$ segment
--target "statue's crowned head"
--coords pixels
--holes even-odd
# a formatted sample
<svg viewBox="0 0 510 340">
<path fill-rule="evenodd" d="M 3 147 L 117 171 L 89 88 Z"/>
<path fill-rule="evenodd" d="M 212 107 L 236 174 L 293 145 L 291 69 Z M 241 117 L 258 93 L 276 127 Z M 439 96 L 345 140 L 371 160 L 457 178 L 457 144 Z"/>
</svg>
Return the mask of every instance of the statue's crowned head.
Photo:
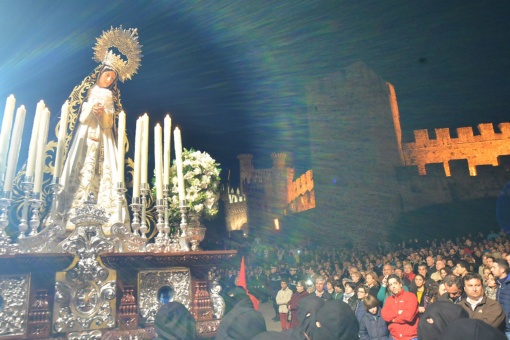
<svg viewBox="0 0 510 340">
<path fill-rule="evenodd" d="M 102 34 L 100 38 L 97 38 L 97 42 L 94 48 L 94 60 L 110 68 L 115 71 L 122 82 L 131 79 L 134 74 L 136 74 L 137 70 L 140 65 L 142 55 L 141 52 L 141 46 L 138 41 L 137 29 L 123 29 L 121 25 L 119 28 L 112 28 Z M 115 54 L 114 48 L 121 54 Z"/>
</svg>

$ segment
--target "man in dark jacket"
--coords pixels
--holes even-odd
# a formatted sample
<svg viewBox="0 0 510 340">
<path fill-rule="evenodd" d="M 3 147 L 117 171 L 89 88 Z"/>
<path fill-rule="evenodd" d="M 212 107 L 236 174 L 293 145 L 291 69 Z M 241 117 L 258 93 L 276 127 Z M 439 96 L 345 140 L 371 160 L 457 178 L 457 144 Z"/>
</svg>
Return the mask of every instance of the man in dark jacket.
<svg viewBox="0 0 510 340">
<path fill-rule="evenodd" d="M 502 308 L 506 315 L 505 331 L 507 338 L 510 338 L 510 284 L 509 265 L 505 260 L 501 259 L 496 259 L 494 263 L 492 264 L 491 271 L 496 278 L 499 286 L 498 291 L 497 289 L 496 299 L 500 304 Z"/>
<path fill-rule="evenodd" d="M 497 302 L 484 296 L 484 291 L 482 283 L 483 281 L 482 277 L 476 273 L 467 273 L 464 278 L 464 290 L 466 294 L 466 299 L 462 300 L 459 305 L 466 310 L 470 318 L 475 319 L 479 319 L 494 327 L 500 330 L 506 319 L 504 312 L 500 304 Z"/>
</svg>

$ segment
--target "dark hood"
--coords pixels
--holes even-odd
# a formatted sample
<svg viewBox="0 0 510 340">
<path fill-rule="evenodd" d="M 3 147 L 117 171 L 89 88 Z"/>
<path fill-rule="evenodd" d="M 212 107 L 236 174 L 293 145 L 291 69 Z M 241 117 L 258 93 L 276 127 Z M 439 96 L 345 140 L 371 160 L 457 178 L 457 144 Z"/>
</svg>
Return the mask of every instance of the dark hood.
<svg viewBox="0 0 510 340">
<path fill-rule="evenodd" d="M 436 301 L 428 306 L 424 313 L 420 318 L 418 329 L 418 338 L 421 340 L 437 340 L 447 327 L 451 323 L 456 320 L 469 317 L 467 312 L 460 306 L 447 301 Z M 426 320 L 431 318 L 432 324 L 431 322 Z"/>
<path fill-rule="evenodd" d="M 317 340 L 350 340 L 358 338 L 359 328 L 359 323 L 354 313 L 349 305 L 339 300 L 333 300 L 325 303 L 325 305 L 317 312 L 316 321 L 320 323 L 320 327 L 314 326 L 312 334 L 312 339 Z"/>
<path fill-rule="evenodd" d="M 467 340 L 465 339 L 474 340 L 506 340 L 507 338 L 503 333 L 481 320 L 477 319 L 462 318 L 454 321 L 448 326 L 438 340 Z"/>
<path fill-rule="evenodd" d="M 224 316 L 221 322 L 215 339 L 220 340 L 230 340 L 251 339 L 260 333 L 267 331 L 264 318 L 260 312 L 255 310 L 249 298 L 242 298 L 233 308 L 233 309 Z"/>
<path fill-rule="evenodd" d="M 178 302 L 170 302 L 162 306 L 157 313 L 155 319 L 154 324 L 159 337 L 160 338 L 168 340 L 194 340 L 196 337 L 196 323 L 194 318 L 185 306 Z"/>
</svg>

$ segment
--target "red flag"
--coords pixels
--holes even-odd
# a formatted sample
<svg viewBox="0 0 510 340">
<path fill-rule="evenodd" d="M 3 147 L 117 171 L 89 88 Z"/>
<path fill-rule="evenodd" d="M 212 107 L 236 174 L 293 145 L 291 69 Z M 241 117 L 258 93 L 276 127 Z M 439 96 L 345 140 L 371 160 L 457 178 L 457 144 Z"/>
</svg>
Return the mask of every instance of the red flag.
<svg viewBox="0 0 510 340">
<path fill-rule="evenodd" d="M 237 285 L 243 287 L 251 300 L 254 306 L 254 309 L 258 311 L 259 307 L 259 302 L 257 298 L 250 294 L 247 288 L 246 279 L 245 266 L 244 261 L 244 257 L 243 255 L 240 267 L 239 274 L 237 280 Z"/>
<path fill-rule="evenodd" d="M 237 285 L 242 287 L 247 291 L 246 277 L 245 270 L 244 256 L 243 255 L 242 259 L 239 272 L 237 283 Z"/>
</svg>

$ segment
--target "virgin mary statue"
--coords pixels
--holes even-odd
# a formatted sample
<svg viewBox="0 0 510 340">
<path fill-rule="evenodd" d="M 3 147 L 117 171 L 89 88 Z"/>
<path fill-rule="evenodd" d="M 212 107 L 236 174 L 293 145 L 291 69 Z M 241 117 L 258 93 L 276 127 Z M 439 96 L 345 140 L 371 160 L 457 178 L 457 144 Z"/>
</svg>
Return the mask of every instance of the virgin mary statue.
<svg viewBox="0 0 510 340">
<path fill-rule="evenodd" d="M 118 150 L 116 134 L 116 119 L 122 108 L 119 91 L 117 86 L 118 80 L 124 81 L 131 78 L 139 66 L 141 57 L 141 47 L 138 43 L 136 29 L 125 30 L 121 27 L 104 32 L 94 48 L 94 59 L 101 64 L 74 89 L 69 98 L 68 132 L 66 141 L 70 143 L 60 180 L 63 190 L 59 199 L 58 210 L 64 217 L 68 231 L 75 227 L 68 219 L 74 215 L 74 211 L 91 193 L 97 198 L 97 203 L 110 217 L 110 221 L 103 226 L 104 234 L 110 234 L 110 228 L 111 224 L 118 221 L 119 201 L 117 194 L 117 180 L 118 166 L 116 157 Z M 121 206 L 122 216 L 122 222 L 129 223 L 129 216 L 125 199 Z M 112 51 L 110 47 L 114 47 L 124 55 L 120 56 Z"/>
</svg>

